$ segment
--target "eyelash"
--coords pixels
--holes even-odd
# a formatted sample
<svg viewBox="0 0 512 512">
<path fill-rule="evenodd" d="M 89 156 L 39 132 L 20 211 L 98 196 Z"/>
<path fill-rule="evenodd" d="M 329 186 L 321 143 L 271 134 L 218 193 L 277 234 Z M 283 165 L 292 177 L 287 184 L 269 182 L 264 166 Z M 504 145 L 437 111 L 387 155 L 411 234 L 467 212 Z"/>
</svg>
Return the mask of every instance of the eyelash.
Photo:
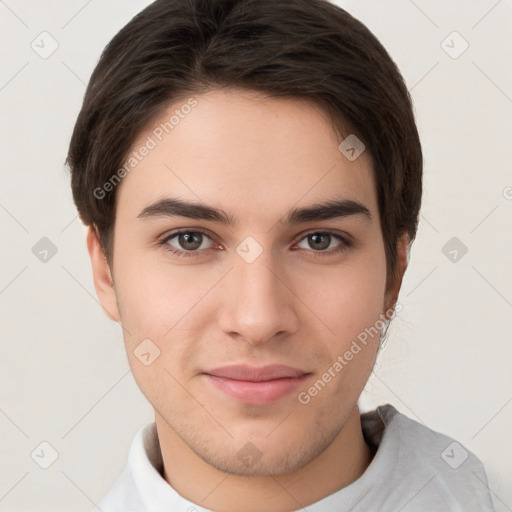
<svg viewBox="0 0 512 512">
<path fill-rule="evenodd" d="M 183 229 L 171 233 L 158 241 L 158 246 L 163 246 L 163 249 L 175 255 L 181 257 L 196 257 L 201 255 L 200 253 L 206 249 L 191 251 L 186 251 L 180 250 L 168 245 L 168 241 L 184 233 L 191 234 L 201 234 L 211 239 L 211 237 L 205 232 L 199 229 Z M 338 234 L 330 231 L 320 231 L 316 230 L 305 234 L 299 241 L 299 242 L 312 235 L 329 235 L 337 239 L 341 242 L 338 247 L 329 251 L 323 250 L 317 251 L 311 249 L 313 258 L 331 256 L 335 254 L 339 254 L 347 250 L 352 246 L 352 242 Z"/>
</svg>

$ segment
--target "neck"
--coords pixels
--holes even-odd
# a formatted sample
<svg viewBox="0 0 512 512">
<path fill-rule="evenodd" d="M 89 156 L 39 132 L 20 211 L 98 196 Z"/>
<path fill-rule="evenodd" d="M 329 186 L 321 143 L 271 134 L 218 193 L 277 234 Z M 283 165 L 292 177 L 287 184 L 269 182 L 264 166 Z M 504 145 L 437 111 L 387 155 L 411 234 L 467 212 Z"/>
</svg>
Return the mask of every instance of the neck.
<svg viewBox="0 0 512 512">
<path fill-rule="evenodd" d="M 270 512 L 287 512 L 303 508 L 347 486 L 361 476 L 370 463 L 373 455 L 372 451 L 364 439 L 361 426 L 359 409 L 356 405 L 343 427 L 334 440 L 322 453 L 298 470 L 286 474 L 263 476 L 242 476 L 225 473 L 213 467 L 198 456 L 188 447 L 159 414 L 155 412 L 155 419 L 164 465 L 164 478 L 179 494 L 190 501 L 208 509 L 225 512 L 259 512 L 263 510 Z"/>
</svg>

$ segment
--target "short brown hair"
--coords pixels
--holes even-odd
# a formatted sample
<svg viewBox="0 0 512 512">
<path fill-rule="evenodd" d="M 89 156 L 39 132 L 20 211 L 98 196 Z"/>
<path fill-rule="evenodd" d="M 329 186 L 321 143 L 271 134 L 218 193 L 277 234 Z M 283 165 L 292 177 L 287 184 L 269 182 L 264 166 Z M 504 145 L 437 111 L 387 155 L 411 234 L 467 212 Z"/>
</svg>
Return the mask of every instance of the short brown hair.
<svg viewBox="0 0 512 512">
<path fill-rule="evenodd" d="M 386 254 L 388 280 L 396 276 L 397 252 L 396 241 L 406 232 L 411 241 L 415 238 L 422 193 L 422 152 L 409 94 L 398 68 L 376 37 L 360 22 L 342 9 L 324 0 L 288 0 L 282 3 L 271 0 L 157 0 L 132 19 L 107 45 L 92 75 L 71 139 L 67 161 L 70 169 L 73 197 L 82 221 L 96 229 L 105 255 L 112 269 L 116 195 L 116 189 L 99 199 L 94 191 L 105 184 L 123 164 L 128 152 L 143 129 L 168 106 L 193 94 L 200 94 L 215 88 L 234 87 L 262 92 L 271 97 L 306 99 L 321 107 L 330 117 L 340 133 L 348 129 L 363 141 L 371 158 L 377 186 L 378 202 Z"/>
</svg>

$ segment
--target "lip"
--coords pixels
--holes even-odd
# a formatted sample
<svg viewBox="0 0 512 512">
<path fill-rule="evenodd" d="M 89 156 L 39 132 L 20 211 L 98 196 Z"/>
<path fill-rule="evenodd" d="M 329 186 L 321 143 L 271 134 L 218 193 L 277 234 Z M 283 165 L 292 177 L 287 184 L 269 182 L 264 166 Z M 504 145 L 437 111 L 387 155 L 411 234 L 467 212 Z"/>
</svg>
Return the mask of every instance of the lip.
<svg viewBox="0 0 512 512">
<path fill-rule="evenodd" d="M 290 394 L 308 377 L 311 373 L 292 367 L 277 364 L 261 367 L 257 367 L 246 365 L 225 366 L 204 372 L 205 379 L 218 389 L 242 402 L 261 405 L 274 402 Z"/>
</svg>

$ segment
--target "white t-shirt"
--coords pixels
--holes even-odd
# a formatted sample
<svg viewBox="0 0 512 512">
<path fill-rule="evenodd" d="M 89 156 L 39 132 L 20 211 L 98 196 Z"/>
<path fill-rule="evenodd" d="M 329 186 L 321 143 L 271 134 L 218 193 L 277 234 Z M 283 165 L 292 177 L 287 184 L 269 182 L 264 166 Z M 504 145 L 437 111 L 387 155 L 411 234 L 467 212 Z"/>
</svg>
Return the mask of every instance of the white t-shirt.
<svg viewBox="0 0 512 512">
<path fill-rule="evenodd" d="M 387 404 L 361 415 L 362 429 L 367 442 L 377 447 L 375 455 L 365 472 L 353 483 L 303 509 L 308 512 L 445 512 L 494 512 L 484 468 L 479 459 L 452 438 L 436 432 L 398 412 L 392 405 Z M 184 498 L 170 486 L 162 476 L 163 464 L 154 421 L 140 429 L 134 437 L 130 450 L 127 465 L 120 476 L 98 505 L 102 512 L 207 512 L 210 511 Z"/>
</svg>

